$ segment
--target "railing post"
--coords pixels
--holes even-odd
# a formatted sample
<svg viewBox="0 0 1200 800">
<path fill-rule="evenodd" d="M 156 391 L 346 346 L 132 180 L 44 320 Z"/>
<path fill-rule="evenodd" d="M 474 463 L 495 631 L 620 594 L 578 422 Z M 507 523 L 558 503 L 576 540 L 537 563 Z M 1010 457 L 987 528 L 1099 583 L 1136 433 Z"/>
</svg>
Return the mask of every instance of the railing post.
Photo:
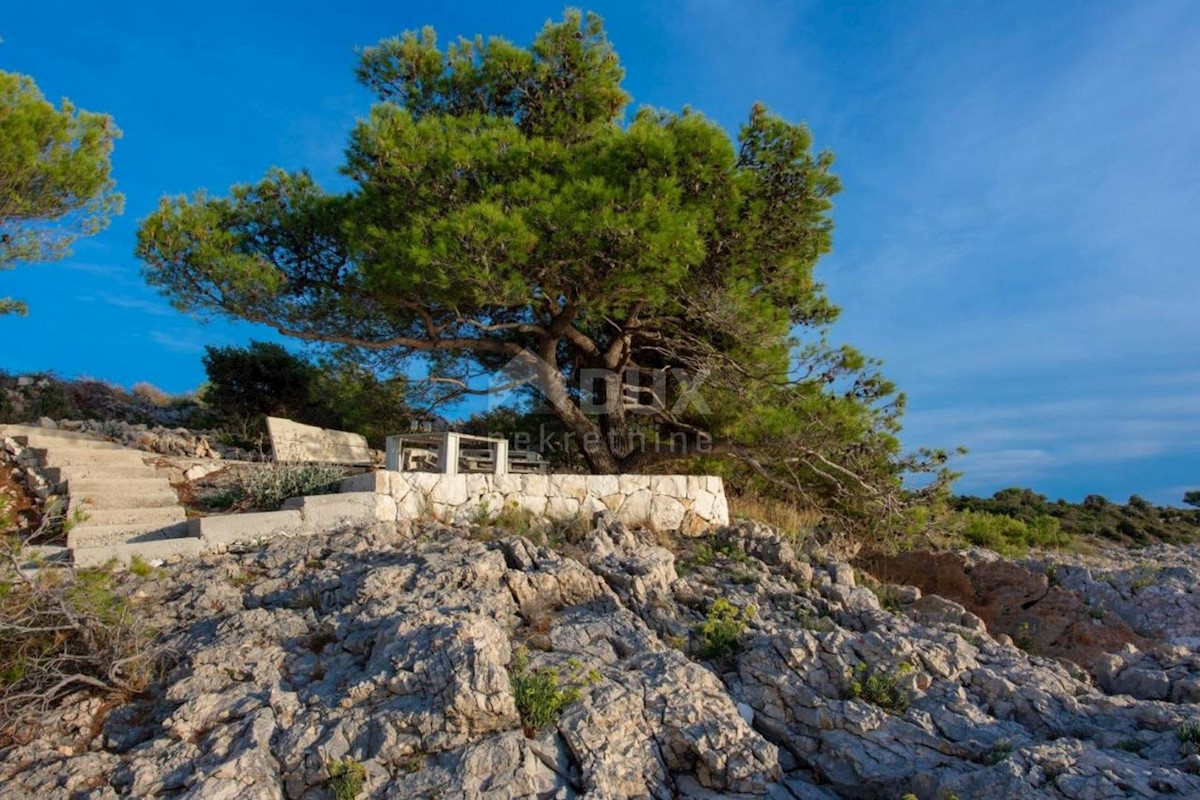
<svg viewBox="0 0 1200 800">
<path fill-rule="evenodd" d="M 457 433 L 448 431 L 443 434 L 443 438 L 438 457 L 439 470 L 442 474 L 453 475 L 458 473 L 459 449 L 459 438 Z"/>
<path fill-rule="evenodd" d="M 495 440 L 495 456 L 494 475 L 499 476 L 508 474 L 508 456 L 509 444 L 507 440 Z"/>
<path fill-rule="evenodd" d="M 402 471 L 401 457 L 403 446 L 403 437 L 398 435 L 386 437 L 386 453 L 385 468 L 389 471 Z"/>
</svg>

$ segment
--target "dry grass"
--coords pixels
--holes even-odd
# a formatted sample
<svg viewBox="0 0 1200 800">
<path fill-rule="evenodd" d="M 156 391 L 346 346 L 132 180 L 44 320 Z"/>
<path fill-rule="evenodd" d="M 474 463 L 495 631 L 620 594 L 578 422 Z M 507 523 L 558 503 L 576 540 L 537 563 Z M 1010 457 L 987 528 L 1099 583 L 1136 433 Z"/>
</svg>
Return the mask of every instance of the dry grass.
<svg viewBox="0 0 1200 800">
<path fill-rule="evenodd" d="M 731 518 L 746 518 L 758 521 L 774 527 L 782 533 L 795 538 L 803 538 L 810 535 L 822 516 L 818 511 L 799 507 L 791 503 L 752 493 L 730 494 L 727 498 Z"/>
</svg>

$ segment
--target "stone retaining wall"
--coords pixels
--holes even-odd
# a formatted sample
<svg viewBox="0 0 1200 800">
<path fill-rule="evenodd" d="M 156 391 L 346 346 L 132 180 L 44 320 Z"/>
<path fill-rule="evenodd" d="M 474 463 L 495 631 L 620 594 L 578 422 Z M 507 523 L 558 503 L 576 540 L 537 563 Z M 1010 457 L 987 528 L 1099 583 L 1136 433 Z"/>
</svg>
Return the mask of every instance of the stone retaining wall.
<svg viewBox="0 0 1200 800">
<path fill-rule="evenodd" d="M 447 522 L 475 519 L 485 511 L 496 512 L 512 505 L 540 518 L 551 519 L 589 518 L 598 511 L 611 511 L 622 522 L 665 530 L 679 529 L 686 533 L 699 532 L 709 525 L 725 525 L 730 521 L 722 478 L 711 476 L 657 475 L 610 475 L 536 474 L 495 476 L 486 474 L 445 475 L 436 473 L 378 471 L 344 479 L 341 492 L 373 492 L 391 497 L 396 503 L 398 519 L 431 516 Z"/>
</svg>

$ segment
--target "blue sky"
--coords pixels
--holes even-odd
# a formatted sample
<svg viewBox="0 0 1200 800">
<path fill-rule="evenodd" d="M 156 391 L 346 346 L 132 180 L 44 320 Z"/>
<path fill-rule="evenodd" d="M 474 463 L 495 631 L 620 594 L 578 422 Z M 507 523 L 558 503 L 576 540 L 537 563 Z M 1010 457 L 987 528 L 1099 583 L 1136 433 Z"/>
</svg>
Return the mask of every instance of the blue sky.
<svg viewBox="0 0 1200 800">
<path fill-rule="evenodd" d="M 1173 503 L 1200 482 L 1200 6 L 1193 2 L 978 2 L 824 3 L 687 0 L 657 3 L 596 3 L 628 72 L 626 85 L 636 103 L 678 109 L 687 103 L 735 131 L 755 100 L 811 126 L 819 145 L 834 150 L 845 189 L 837 201 L 835 251 L 818 269 L 843 313 L 836 336 L 880 358 L 910 399 L 905 438 L 908 445 L 969 446 L 960 489 L 981 494 L 1014 484 L 1075 500 L 1090 492 Z M 107 3 L 49 1 L 9 5 L 0 21 L 0 68 L 32 75 L 47 95 L 113 114 L 124 133 L 113 160 L 127 212 L 102 234 L 78 244 L 71 260 L 0 273 L 0 293 L 29 301 L 29 318 L 0 318 L 0 369 L 85 374 L 128 385 L 141 379 L 181 392 L 202 382 L 202 347 L 267 337 L 249 326 L 195 321 L 177 314 L 141 282 L 133 250 L 136 226 L 164 194 L 225 190 L 272 167 L 309 168 L 325 185 L 334 185 L 347 132 L 371 99 L 354 81 L 355 47 L 429 23 L 442 35 L 500 34 L 523 44 L 562 7 L 551 3 L 291 2 Z"/>
</svg>

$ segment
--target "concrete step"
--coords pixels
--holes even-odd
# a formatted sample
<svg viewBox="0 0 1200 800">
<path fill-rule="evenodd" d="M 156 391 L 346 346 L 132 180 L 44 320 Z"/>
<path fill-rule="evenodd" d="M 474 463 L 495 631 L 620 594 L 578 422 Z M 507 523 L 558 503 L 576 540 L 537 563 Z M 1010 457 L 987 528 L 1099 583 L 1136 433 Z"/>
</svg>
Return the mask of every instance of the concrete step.
<svg viewBox="0 0 1200 800">
<path fill-rule="evenodd" d="M 146 561 L 164 560 L 177 556 L 188 557 L 200 555 L 201 549 L 201 540 L 194 537 L 177 537 L 147 541 L 96 547 L 79 548 L 72 551 L 72 558 L 77 567 L 101 566 L 113 560 L 128 564 L 136 554 Z"/>
<path fill-rule="evenodd" d="M 68 515 L 78 508 L 89 514 L 95 511 L 111 509 L 133 509 L 156 508 L 179 505 L 179 498 L 169 486 L 165 484 L 154 489 L 140 492 L 93 492 L 71 493 L 68 505 Z"/>
<path fill-rule="evenodd" d="M 60 545 L 28 545 L 22 548 L 21 554 L 26 560 L 22 565 L 22 569 L 37 569 L 45 565 L 51 565 L 65 563 L 70 563 L 70 553 L 68 548 Z"/>
<path fill-rule="evenodd" d="M 7 424 L 0 426 L 0 435 L 15 438 L 21 436 L 38 436 L 61 441 L 96 441 L 95 437 L 80 432 L 49 428 L 28 424 Z"/>
<path fill-rule="evenodd" d="M 28 447 L 44 449 L 66 448 L 79 449 L 123 450 L 128 449 L 117 443 L 88 438 L 66 439 L 47 436 L 40 434 L 23 434 L 11 437 L 17 442 Z"/>
<path fill-rule="evenodd" d="M 161 490 L 170 490 L 170 484 L 166 477 L 155 476 L 121 479 L 112 479 L 100 477 L 92 477 L 72 478 L 67 481 L 66 491 L 68 495 L 79 496 L 110 494 L 128 494 L 155 493 Z"/>
<path fill-rule="evenodd" d="M 104 547 L 121 544 L 154 541 L 170 538 L 181 538 L 191 536 L 190 526 L 188 522 L 177 522 L 166 525 L 151 525 L 141 526 L 117 525 L 76 526 L 67 533 L 67 546 L 72 549 L 95 547 Z"/>
<path fill-rule="evenodd" d="M 112 525 L 139 526 L 167 525 L 185 520 L 186 516 L 182 507 L 176 505 L 165 507 L 118 509 L 95 509 L 86 511 L 87 518 L 76 525 L 72 530 L 90 527 Z"/>
<path fill-rule="evenodd" d="M 143 466 L 145 455 L 140 451 L 122 448 L 113 450 L 73 447 L 55 447 L 48 448 L 31 448 L 44 466 L 51 467 L 76 466 L 84 465 L 93 466 Z"/>
<path fill-rule="evenodd" d="M 160 474 L 153 466 L 144 465 L 128 465 L 118 466 L 106 464 L 76 464 L 64 466 L 53 466 L 44 468 L 43 472 L 50 481 L 59 482 L 83 479 L 92 480 L 123 480 L 157 478 Z"/>
</svg>

